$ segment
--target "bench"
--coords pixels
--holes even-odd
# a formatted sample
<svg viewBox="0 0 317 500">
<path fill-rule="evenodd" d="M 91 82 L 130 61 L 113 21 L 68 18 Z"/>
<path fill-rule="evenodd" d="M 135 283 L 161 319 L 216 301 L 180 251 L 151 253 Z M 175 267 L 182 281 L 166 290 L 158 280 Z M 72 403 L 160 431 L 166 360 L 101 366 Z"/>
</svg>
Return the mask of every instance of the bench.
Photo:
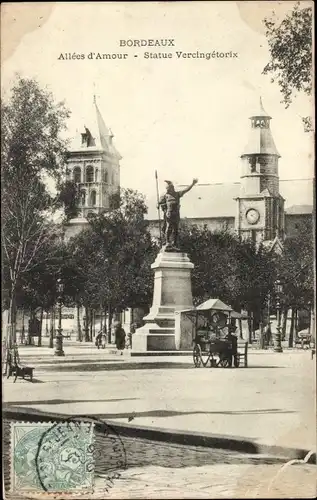
<svg viewBox="0 0 317 500">
<path fill-rule="evenodd" d="M 295 346 L 298 347 L 298 346 L 303 349 L 310 349 L 311 345 L 312 336 L 309 334 L 302 334 L 302 335 L 297 337 L 295 340 Z"/>
<path fill-rule="evenodd" d="M 33 374 L 34 368 L 21 364 L 18 349 L 17 347 L 13 347 L 7 351 L 7 378 L 15 374 L 14 384 L 19 376 L 24 379 L 27 375 L 32 383 L 33 379 Z"/>
<path fill-rule="evenodd" d="M 247 367 L 248 365 L 248 342 L 244 342 L 238 341 L 237 346 L 238 350 L 237 355 L 239 366 L 241 366 L 241 362 L 243 361 L 243 367 Z"/>
</svg>

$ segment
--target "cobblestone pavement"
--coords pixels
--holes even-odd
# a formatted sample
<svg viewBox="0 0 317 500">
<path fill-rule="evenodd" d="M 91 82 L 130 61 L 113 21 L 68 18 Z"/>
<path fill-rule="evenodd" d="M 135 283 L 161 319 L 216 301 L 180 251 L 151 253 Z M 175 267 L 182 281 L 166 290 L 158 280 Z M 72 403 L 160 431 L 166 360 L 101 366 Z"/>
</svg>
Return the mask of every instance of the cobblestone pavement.
<svg viewBox="0 0 317 500">
<path fill-rule="evenodd" d="M 114 482 L 113 486 L 107 494 L 109 498 L 213 498 L 316 498 L 316 468 L 312 465 L 293 465 L 287 468 L 277 476 L 282 467 L 275 465 L 217 464 L 197 467 L 188 467 L 179 469 L 151 466 L 131 469 L 122 473 L 121 477 Z M 103 499 L 103 478 L 99 477 L 96 483 L 96 496 Z"/>
<path fill-rule="evenodd" d="M 307 464 L 291 465 L 282 470 L 285 460 L 275 457 L 241 454 L 230 451 L 198 447 L 192 447 L 125 437 L 121 437 L 126 455 L 126 469 L 119 471 L 118 478 L 109 483 L 109 458 L 111 451 L 103 434 L 96 434 L 96 449 L 98 458 L 95 465 L 95 492 L 89 499 L 120 498 L 138 499 L 143 498 L 262 498 L 314 498 L 316 493 L 316 466 Z M 7 419 L 4 423 L 4 474 L 6 488 L 9 488 L 9 458 L 10 424 Z"/>
</svg>

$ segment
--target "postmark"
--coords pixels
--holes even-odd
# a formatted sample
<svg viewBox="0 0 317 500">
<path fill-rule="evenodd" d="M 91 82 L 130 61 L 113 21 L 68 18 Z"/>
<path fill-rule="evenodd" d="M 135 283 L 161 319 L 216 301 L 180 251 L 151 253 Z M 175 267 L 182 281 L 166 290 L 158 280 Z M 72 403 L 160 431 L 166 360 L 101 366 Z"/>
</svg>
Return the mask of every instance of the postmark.
<svg viewBox="0 0 317 500">
<path fill-rule="evenodd" d="M 59 422 L 40 423 L 16 422 L 11 422 L 11 472 L 10 491 L 19 493 L 32 492 L 36 493 L 43 492 L 68 495 L 88 493 L 92 496 L 95 490 L 95 478 L 98 477 L 98 489 L 107 492 L 114 486 L 116 480 L 120 478 L 122 472 L 127 466 L 125 449 L 121 437 L 110 425 L 103 421 L 89 417 L 72 417 Z"/>
</svg>

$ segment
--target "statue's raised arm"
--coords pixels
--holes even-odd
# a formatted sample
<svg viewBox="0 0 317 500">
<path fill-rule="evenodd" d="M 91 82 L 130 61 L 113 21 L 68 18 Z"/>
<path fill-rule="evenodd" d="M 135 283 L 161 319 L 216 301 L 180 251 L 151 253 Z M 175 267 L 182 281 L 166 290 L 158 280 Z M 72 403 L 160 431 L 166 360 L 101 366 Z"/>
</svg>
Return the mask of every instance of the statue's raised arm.
<svg viewBox="0 0 317 500">
<path fill-rule="evenodd" d="M 197 184 L 198 180 L 197 178 L 194 178 L 191 184 L 186 188 L 182 190 L 180 190 L 178 191 L 179 197 L 181 197 L 185 194 L 190 191 L 195 184 Z"/>
<path fill-rule="evenodd" d="M 182 190 L 176 191 L 172 182 L 170 181 L 165 181 L 167 185 L 165 195 L 159 203 L 163 210 L 164 216 L 163 233 L 165 237 L 165 251 L 179 251 L 178 244 L 178 234 L 180 218 L 180 204 L 179 199 L 193 187 L 198 181 L 197 179 L 193 179 L 192 183 L 186 188 Z"/>
</svg>

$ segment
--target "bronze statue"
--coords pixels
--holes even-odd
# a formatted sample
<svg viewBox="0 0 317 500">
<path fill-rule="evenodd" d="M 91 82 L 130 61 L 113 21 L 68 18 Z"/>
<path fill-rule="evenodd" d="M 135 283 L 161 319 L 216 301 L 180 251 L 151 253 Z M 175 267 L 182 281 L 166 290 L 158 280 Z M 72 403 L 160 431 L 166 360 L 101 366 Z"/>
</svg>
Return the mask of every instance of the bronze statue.
<svg viewBox="0 0 317 500">
<path fill-rule="evenodd" d="M 166 250 L 179 250 L 178 245 L 178 236 L 180 217 L 180 198 L 186 193 L 191 190 L 194 185 L 198 182 L 198 179 L 193 179 L 191 185 L 182 190 L 176 191 L 172 182 L 166 180 L 166 193 L 159 199 L 159 205 L 162 209 L 163 215 L 163 221 L 162 232 L 165 238 Z"/>
</svg>

